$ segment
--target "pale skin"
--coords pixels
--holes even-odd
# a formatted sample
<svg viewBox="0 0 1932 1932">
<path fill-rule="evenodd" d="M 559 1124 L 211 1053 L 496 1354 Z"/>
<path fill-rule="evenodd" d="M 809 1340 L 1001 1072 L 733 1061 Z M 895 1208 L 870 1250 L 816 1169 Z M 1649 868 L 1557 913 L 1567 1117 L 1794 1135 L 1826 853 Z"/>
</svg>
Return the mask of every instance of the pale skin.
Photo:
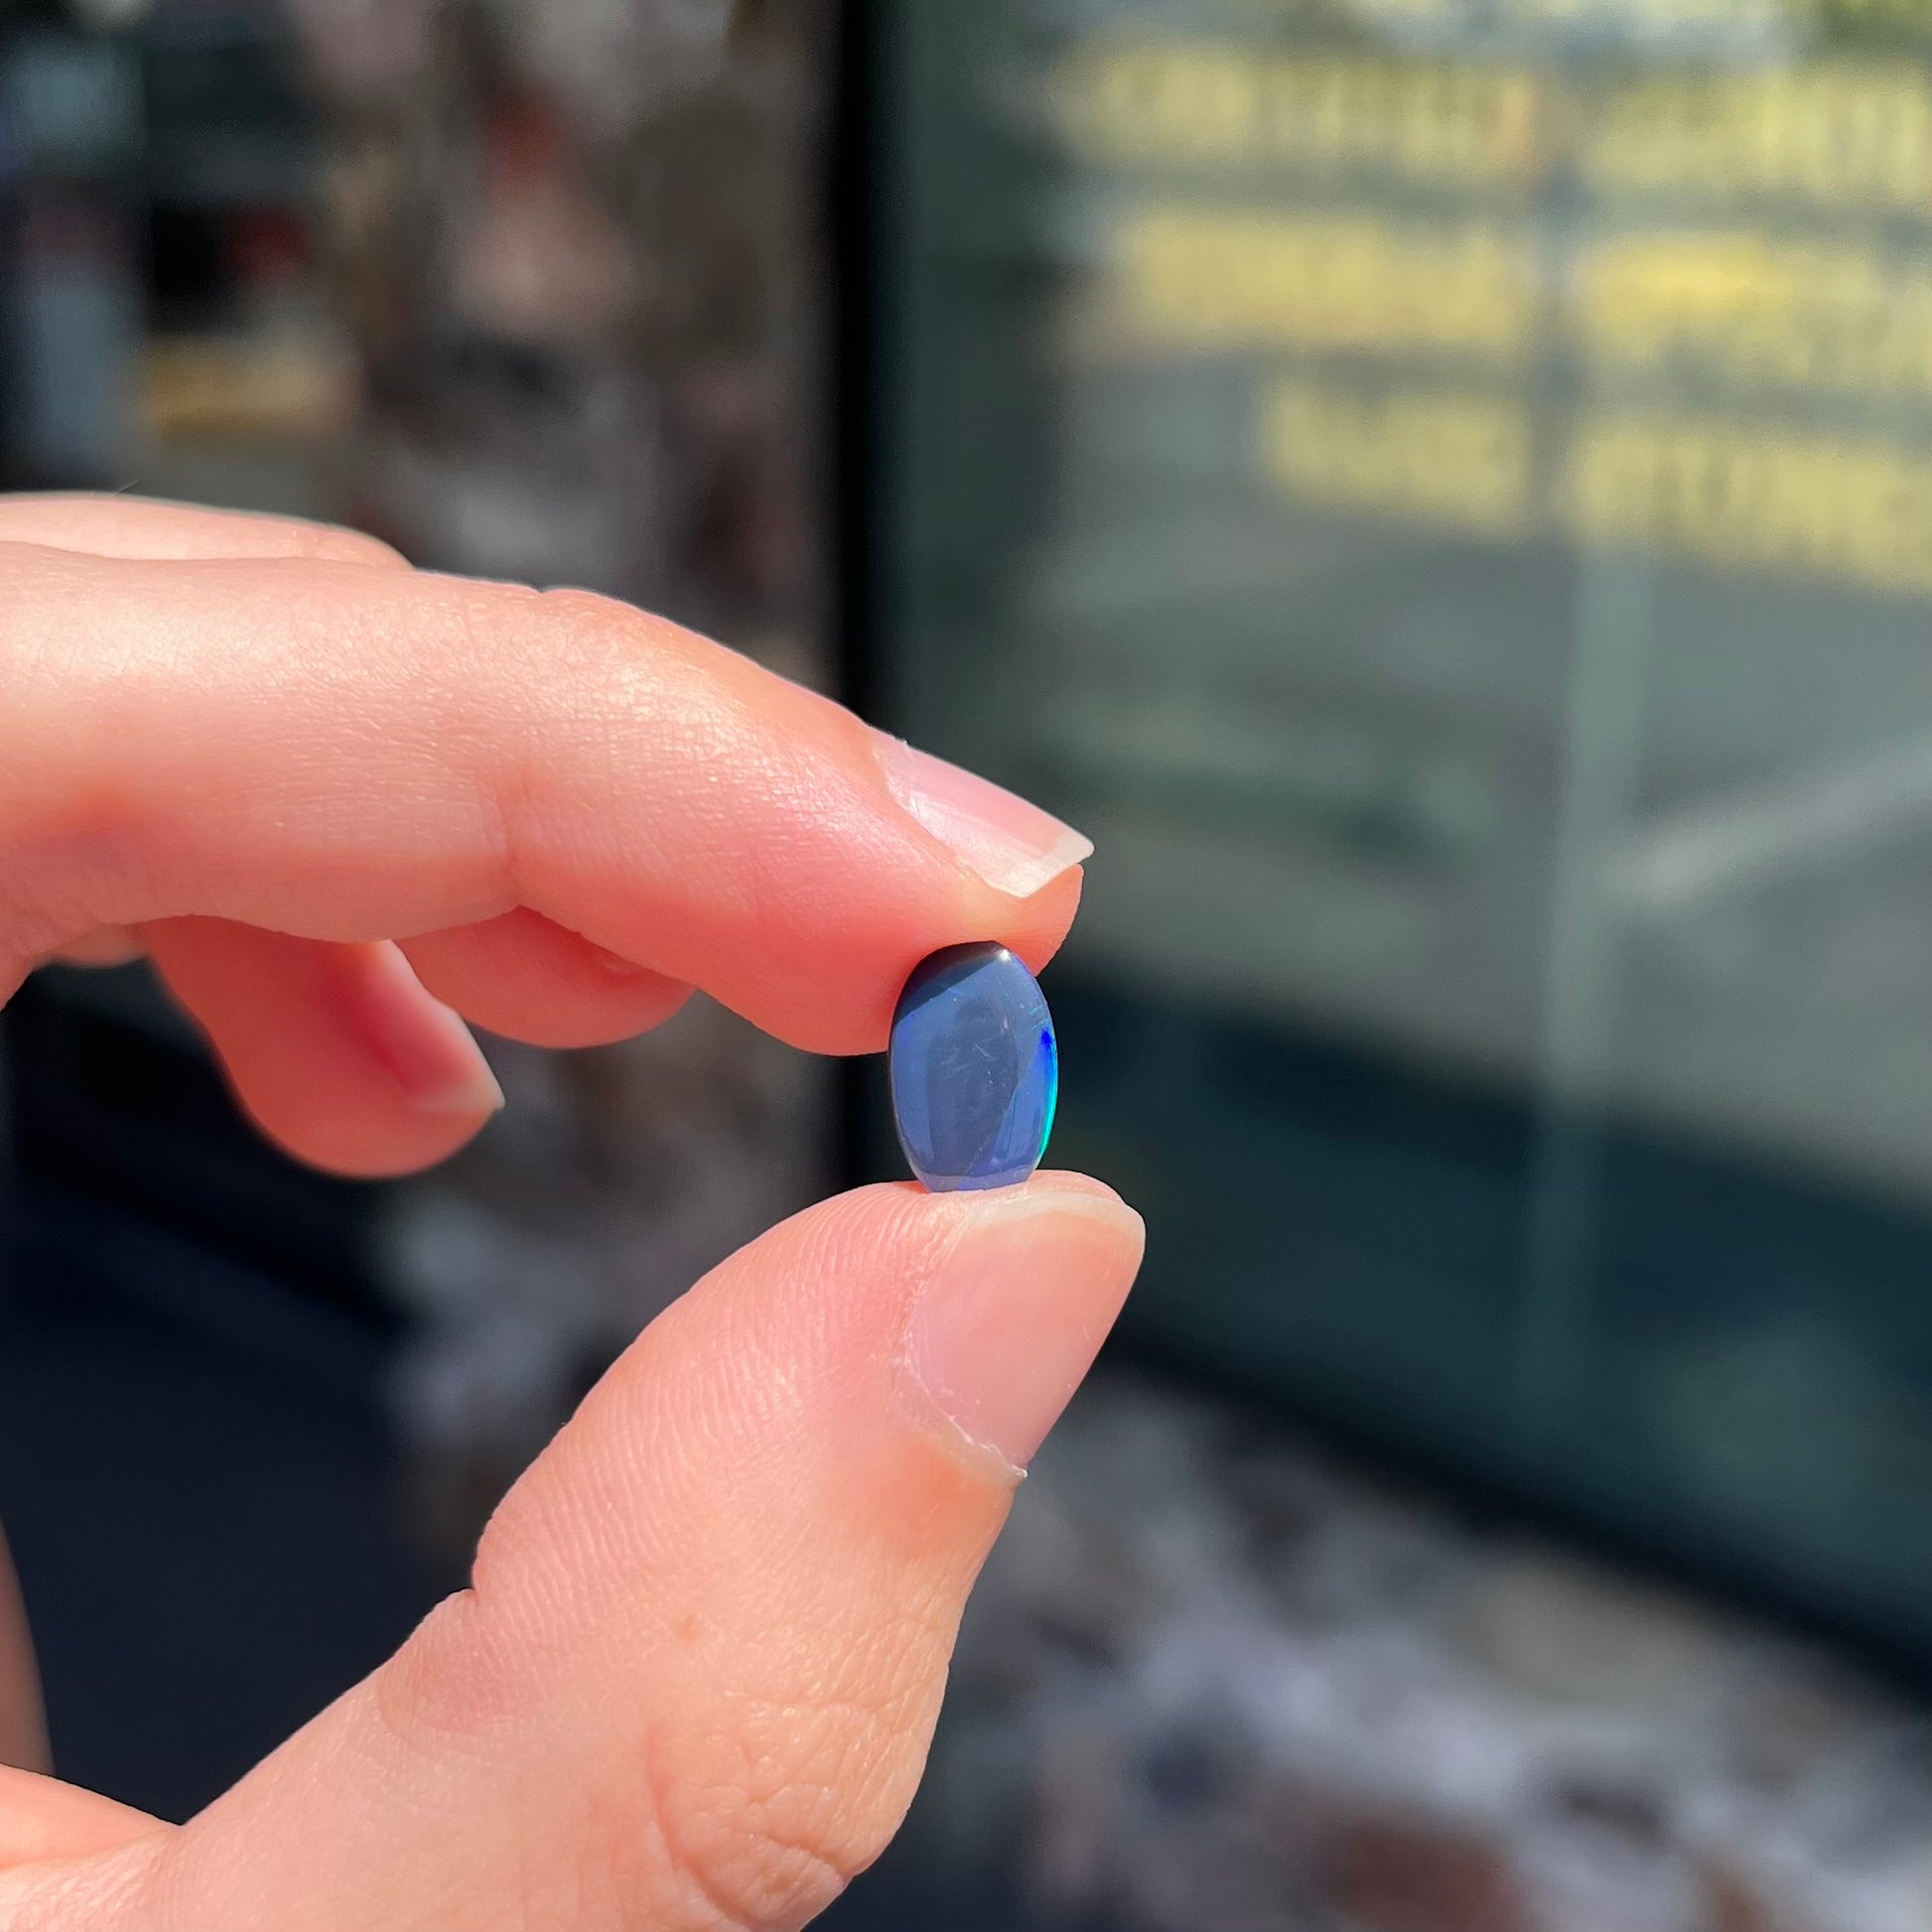
<svg viewBox="0 0 1932 1932">
<path fill-rule="evenodd" d="M 119 499 L 0 498 L 0 1002 L 47 959 L 104 963 L 144 951 L 208 1035 L 244 1108 L 292 1155 L 341 1173 L 405 1174 L 455 1152 L 501 1103 L 467 1023 L 553 1047 L 608 1042 L 658 1024 L 698 986 L 778 1036 L 815 1052 L 877 1051 L 908 968 L 942 944 L 997 938 L 1041 967 L 1075 914 L 1086 843 L 1020 802 L 897 752 L 841 709 L 666 623 L 603 600 L 426 576 L 374 541 L 333 529 Z M 193 1821 L 168 1825 L 48 1777 L 26 1634 L 11 1587 L 0 1587 L 0 1758 L 27 1768 L 0 1770 L 0 1932 L 697 1932 L 801 1926 L 889 1842 L 918 1780 L 962 1605 L 1028 1460 L 1089 1366 L 1139 1267 L 1140 1221 L 1098 1181 L 1043 1173 L 1024 1187 L 976 1196 L 875 1187 L 809 1209 L 726 1262 L 641 1336 L 505 1501 L 481 1541 L 470 1588 L 438 1607 L 403 1648 Z"/>
</svg>

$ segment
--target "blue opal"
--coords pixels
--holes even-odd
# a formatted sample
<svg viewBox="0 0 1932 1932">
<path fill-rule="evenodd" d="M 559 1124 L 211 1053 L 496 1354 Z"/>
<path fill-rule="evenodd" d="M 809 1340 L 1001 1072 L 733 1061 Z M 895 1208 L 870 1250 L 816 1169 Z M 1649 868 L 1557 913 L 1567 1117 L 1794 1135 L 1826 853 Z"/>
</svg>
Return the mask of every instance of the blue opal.
<svg viewBox="0 0 1932 1932">
<path fill-rule="evenodd" d="M 1042 993 L 1027 967 L 1004 946 L 982 943 L 950 947 L 930 956 L 914 970 L 898 1000 L 892 1031 L 890 1073 L 896 1125 L 906 1160 L 924 1185 L 935 1191 L 991 1189 L 1023 1182 L 1038 1167 L 1051 1131 L 1058 1091 L 1057 1047 L 1051 1018 Z"/>
</svg>

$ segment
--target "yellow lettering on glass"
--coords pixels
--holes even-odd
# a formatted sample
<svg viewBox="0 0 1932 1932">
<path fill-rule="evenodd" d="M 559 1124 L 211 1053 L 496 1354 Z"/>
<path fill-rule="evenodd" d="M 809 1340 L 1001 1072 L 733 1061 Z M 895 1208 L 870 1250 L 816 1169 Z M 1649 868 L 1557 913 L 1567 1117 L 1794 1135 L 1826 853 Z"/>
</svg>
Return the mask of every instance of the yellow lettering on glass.
<svg viewBox="0 0 1932 1932">
<path fill-rule="evenodd" d="M 1894 266 L 1857 249 L 1775 242 L 1749 233 L 1627 234 L 1589 250 L 1580 262 L 1571 290 L 1574 321 L 1585 352 L 1599 362 L 1642 369 L 1692 362 L 1733 387 L 1787 387 L 1856 395 L 1932 395 L 1932 270 Z"/>
<path fill-rule="evenodd" d="M 1538 89 L 1530 73 L 1506 68 L 1324 55 L 1266 56 L 1236 45 L 1105 38 L 1080 45 L 1054 78 L 1053 97 L 1058 123 L 1075 152 L 1098 162 L 1233 167 L 1297 165 L 1322 171 L 1374 172 L 1433 185 L 1477 186 L 1526 179 L 1540 164 Z"/>
<path fill-rule="evenodd" d="M 1515 355 L 1525 347 L 1537 317 L 1536 287 L 1527 250 L 1493 227 L 1408 228 L 1367 216 L 1321 217 L 1156 207 L 1133 212 L 1122 221 L 1117 248 L 1118 315 L 1125 332 L 1162 346 L 1213 352 L 1278 345 L 1370 350 L 1445 349 Z"/>
<path fill-rule="evenodd" d="M 1831 207 L 1858 205 L 1923 212 L 1932 184 L 1932 86 L 1916 66 L 1829 66 L 1729 74 L 1680 72 L 1613 87 L 1587 117 L 1580 164 L 1587 182 L 1603 192 L 1697 194 L 1718 198 L 1791 197 Z"/>
<path fill-rule="evenodd" d="M 1524 412 L 1512 403 L 1485 397 L 1399 390 L 1379 395 L 1329 388 L 1295 379 L 1269 385 L 1258 418 L 1257 452 L 1262 476 L 1285 493 L 1305 501 L 1360 511 L 1382 511 L 1496 538 L 1525 534 L 1529 526 L 1531 440 Z"/>
<path fill-rule="evenodd" d="M 1572 450 L 1561 509 L 1570 535 L 1587 544 L 1652 548 L 1721 566 L 1783 572 L 1845 581 L 1890 592 L 1932 593 L 1932 461 L 1875 441 L 1767 431 L 1749 425 L 1634 413 L 1591 420 L 1581 427 Z"/>
</svg>

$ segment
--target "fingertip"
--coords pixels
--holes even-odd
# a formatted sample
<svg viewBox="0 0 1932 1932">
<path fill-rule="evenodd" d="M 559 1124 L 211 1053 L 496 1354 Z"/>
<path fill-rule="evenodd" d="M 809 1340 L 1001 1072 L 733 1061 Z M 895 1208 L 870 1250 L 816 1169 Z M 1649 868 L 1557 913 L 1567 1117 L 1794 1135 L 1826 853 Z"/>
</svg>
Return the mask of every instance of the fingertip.
<svg viewBox="0 0 1932 1932">
<path fill-rule="evenodd" d="M 949 923 L 928 925 L 908 940 L 900 938 L 896 958 L 888 954 L 883 975 L 871 960 L 866 963 L 863 1006 L 849 1000 L 834 1017 L 824 1018 L 793 1003 L 789 1011 L 781 1011 L 775 996 L 747 1003 L 740 1010 L 758 1025 L 805 1051 L 835 1056 L 858 1056 L 885 1051 L 890 1042 L 893 1016 L 904 985 L 924 959 L 949 946 L 980 941 L 1007 946 L 1036 975 L 1044 971 L 1063 946 L 1079 908 L 1084 874 L 1076 867 L 1026 900 L 1011 900 L 981 888 Z"/>
<path fill-rule="evenodd" d="M 397 948 L 384 944 L 329 944 L 211 920 L 190 919 L 150 923 L 140 933 L 165 981 L 207 1034 L 239 1105 L 270 1139 L 302 1162 L 345 1178 L 380 1178 L 417 1173 L 447 1158 L 470 1141 L 504 1104 L 501 1089 L 463 1020 L 422 988 Z"/>
<path fill-rule="evenodd" d="M 915 1388 L 962 1438 L 1000 1457 L 1015 1472 L 1027 1466 L 1071 1400 L 1120 1314 L 1143 1258 L 1145 1230 L 1141 1217 L 1105 1184 L 1074 1173 L 1049 1173 L 1012 1189 L 946 1199 L 968 1202 L 955 1245 L 921 1287 L 907 1322 L 902 1362 Z"/>
<path fill-rule="evenodd" d="M 473 1024 L 501 1036 L 552 1049 L 575 1049 L 614 1043 L 646 1033 L 674 1015 L 690 998 L 691 988 L 636 965 L 530 910 L 521 908 L 488 921 L 429 934 L 402 942 L 402 950 L 425 988 Z"/>
<path fill-rule="evenodd" d="M 1037 975 L 1056 956 L 1066 940 L 1079 909 L 1084 888 L 1084 867 L 1075 867 L 1054 879 L 1032 897 L 1020 902 L 999 937 Z"/>
<path fill-rule="evenodd" d="M 1112 1185 L 1097 1177 L 1078 1171 L 1040 1169 L 1016 1191 L 1085 1199 L 1104 1209 L 1127 1219 L 1145 1231 L 1143 1218 Z"/>
</svg>

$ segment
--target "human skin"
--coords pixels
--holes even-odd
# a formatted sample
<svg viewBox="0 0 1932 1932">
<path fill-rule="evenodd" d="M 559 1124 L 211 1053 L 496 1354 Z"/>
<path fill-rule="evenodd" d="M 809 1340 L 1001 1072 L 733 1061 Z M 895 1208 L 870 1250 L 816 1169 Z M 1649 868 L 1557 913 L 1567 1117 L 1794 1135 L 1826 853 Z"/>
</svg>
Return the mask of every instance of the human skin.
<svg viewBox="0 0 1932 1932">
<path fill-rule="evenodd" d="M 1039 969 L 1075 914 L 1087 843 L 1028 805 L 891 745 L 839 708 L 676 627 L 598 598 L 433 578 L 350 532 L 112 498 L 0 498 L 0 1001 L 45 959 L 102 963 L 144 951 L 207 1034 L 245 1109 L 293 1155 L 340 1173 L 404 1174 L 452 1154 L 502 1102 L 466 1022 L 545 1045 L 588 1045 L 643 1031 L 699 987 L 793 1045 L 835 1054 L 879 1050 L 909 968 L 943 944 L 997 938 Z M 195 1820 L 170 1826 L 27 1769 L 0 1770 L 0 1932 L 690 1932 L 802 1925 L 888 1843 L 919 1777 L 962 1605 L 1026 1463 L 1088 1368 L 1139 1267 L 1140 1220 L 1098 1181 L 1045 1173 L 991 1195 L 875 1186 L 808 1209 L 726 1262 L 640 1336 L 506 1499 L 481 1540 L 470 1587 L 439 1606 L 401 1649 Z M 0 1587 L 0 1755 L 35 1763 L 40 1722 L 9 1590 Z"/>
</svg>

